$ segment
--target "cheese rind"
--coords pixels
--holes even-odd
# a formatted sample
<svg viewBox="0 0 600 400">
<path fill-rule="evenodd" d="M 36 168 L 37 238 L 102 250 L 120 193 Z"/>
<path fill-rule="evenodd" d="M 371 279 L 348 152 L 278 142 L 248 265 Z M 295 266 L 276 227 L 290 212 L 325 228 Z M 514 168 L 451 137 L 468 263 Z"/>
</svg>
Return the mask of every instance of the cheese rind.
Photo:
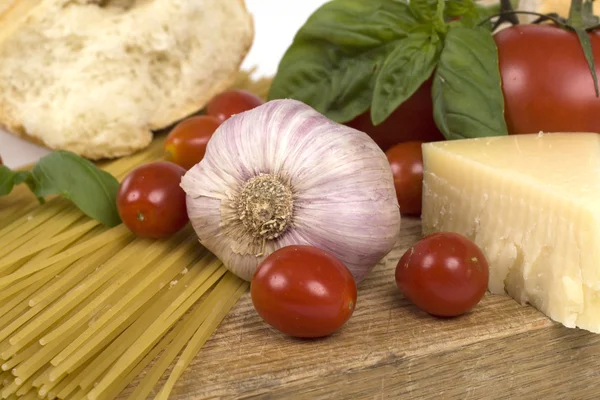
<svg viewBox="0 0 600 400">
<path fill-rule="evenodd" d="M 600 135 L 583 133 L 552 133 L 458 140 L 423 144 L 424 170 L 422 224 L 423 234 L 444 231 L 458 232 L 470 238 L 482 249 L 490 265 L 489 289 L 493 293 L 507 293 L 522 304 L 529 303 L 554 320 L 570 327 L 576 327 L 600 333 L 600 209 Z"/>
</svg>

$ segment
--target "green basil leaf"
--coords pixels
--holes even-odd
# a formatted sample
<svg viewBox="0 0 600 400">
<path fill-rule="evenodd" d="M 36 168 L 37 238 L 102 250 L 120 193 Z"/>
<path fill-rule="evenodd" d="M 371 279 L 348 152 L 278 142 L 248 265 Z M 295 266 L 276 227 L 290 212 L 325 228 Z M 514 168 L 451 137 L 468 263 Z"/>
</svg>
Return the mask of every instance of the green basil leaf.
<svg viewBox="0 0 600 400">
<path fill-rule="evenodd" d="M 296 34 L 295 41 L 301 41 L 324 40 L 336 46 L 353 52 L 359 49 L 369 49 L 384 45 L 390 41 L 407 36 L 408 32 L 412 29 L 417 21 L 415 15 L 404 1 L 396 0 L 334 0 L 325 4 L 314 12 Z"/>
<path fill-rule="evenodd" d="M 27 180 L 30 175 L 30 173 L 26 171 L 14 171 L 4 165 L 0 165 L 0 196 L 4 195 L 8 195 L 13 189 L 17 185 Z"/>
<path fill-rule="evenodd" d="M 423 22 L 430 22 L 434 19 L 436 11 L 438 0 L 410 0 L 409 4 L 411 8 L 419 18 Z"/>
<path fill-rule="evenodd" d="M 384 121 L 394 110 L 414 93 L 432 74 L 436 66 L 442 44 L 438 37 L 424 32 L 417 32 L 402 40 L 386 60 L 378 76 L 375 86 L 371 110 L 372 124 L 377 125 Z"/>
<path fill-rule="evenodd" d="M 375 79 L 382 64 L 395 47 L 419 22 L 407 3 L 399 0 L 333 0 L 318 9 L 298 32 L 292 44 L 280 62 L 277 73 L 272 82 L 268 99 L 291 98 L 304 102 L 329 118 L 338 122 L 346 122 L 364 112 L 370 107 Z"/>
<path fill-rule="evenodd" d="M 456 0 L 454 1 L 448 1 L 445 10 L 445 14 L 447 18 L 455 18 L 468 16 L 472 17 L 478 14 L 476 6 L 473 0 Z"/>
<path fill-rule="evenodd" d="M 31 180 L 27 183 L 38 198 L 43 198 L 50 195 L 60 195 L 72 201 L 82 212 L 91 217 L 110 227 L 118 225 L 121 221 L 116 206 L 116 198 L 119 186 L 119 182 L 110 174 L 98 168 L 91 162 L 67 151 L 55 151 L 39 160 L 31 172 Z"/>
<path fill-rule="evenodd" d="M 504 116 L 504 104 L 496 45 L 490 32 L 482 28 L 472 28 L 456 26 L 449 28 L 434 78 L 432 93 L 434 104 L 434 120 L 447 139 L 472 138 L 476 137 L 508 135 Z"/>
<path fill-rule="evenodd" d="M 272 83 L 269 95 L 270 99 L 281 98 L 292 98 L 304 102 L 334 121 L 341 122 L 349 121 L 369 108 L 371 102 L 374 83 L 378 71 L 394 43 L 381 47 L 350 57 L 346 56 L 340 49 L 328 43 L 321 43 L 317 45 L 313 42 L 296 42 L 287 52 Z"/>
<path fill-rule="evenodd" d="M 488 5 L 479 4 L 473 0 L 454 0 L 452 1 L 447 1 L 446 4 L 445 16 L 447 20 L 452 20 L 451 25 L 456 26 L 472 27 L 481 26 L 491 32 L 493 27 L 493 24 L 490 18 L 501 13 L 501 7 L 499 3 Z"/>
</svg>

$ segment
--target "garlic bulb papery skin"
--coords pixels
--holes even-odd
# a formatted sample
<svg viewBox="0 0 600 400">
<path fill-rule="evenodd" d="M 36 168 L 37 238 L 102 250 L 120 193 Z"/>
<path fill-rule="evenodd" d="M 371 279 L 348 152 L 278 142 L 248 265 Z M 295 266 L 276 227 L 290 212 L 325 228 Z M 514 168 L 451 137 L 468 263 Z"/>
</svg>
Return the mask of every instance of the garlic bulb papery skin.
<svg viewBox="0 0 600 400">
<path fill-rule="evenodd" d="M 249 282 L 260 262 L 277 249 L 291 245 L 310 245 L 330 252 L 344 263 L 359 283 L 393 247 L 399 234 L 401 218 L 390 165 L 384 153 L 367 134 L 334 122 L 299 101 L 285 99 L 271 101 L 249 111 L 233 116 L 220 126 L 209 141 L 203 160 L 184 175 L 181 185 L 187 194 L 188 215 L 201 244 L 217 256 L 230 271 Z"/>
</svg>

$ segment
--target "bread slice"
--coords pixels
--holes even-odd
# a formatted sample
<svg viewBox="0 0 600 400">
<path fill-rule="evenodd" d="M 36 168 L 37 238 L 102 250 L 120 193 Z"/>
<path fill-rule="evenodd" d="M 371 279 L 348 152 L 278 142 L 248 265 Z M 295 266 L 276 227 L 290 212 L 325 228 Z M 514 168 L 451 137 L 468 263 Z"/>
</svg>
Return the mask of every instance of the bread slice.
<svg viewBox="0 0 600 400">
<path fill-rule="evenodd" d="M 252 43 L 254 32 L 253 21 L 242 0 L 15 0 L 13 6 L 0 17 L 0 123 L 9 131 L 54 149 L 66 149 L 91 159 L 111 158 L 126 155 L 147 146 L 152 138 L 152 131 L 163 128 L 199 110 L 215 95 L 233 83 L 240 66 Z"/>
</svg>

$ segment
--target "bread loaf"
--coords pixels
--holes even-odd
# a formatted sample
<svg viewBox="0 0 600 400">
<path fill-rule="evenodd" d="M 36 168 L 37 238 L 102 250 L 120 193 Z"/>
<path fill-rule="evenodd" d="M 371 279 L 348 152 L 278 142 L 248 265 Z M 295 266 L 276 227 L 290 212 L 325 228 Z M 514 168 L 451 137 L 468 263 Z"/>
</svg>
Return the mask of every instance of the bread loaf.
<svg viewBox="0 0 600 400">
<path fill-rule="evenodd" d="M 163 128 L 199 110 L 215 95 L 231 84 L 254 38 L 253 21 L 242 0 L 16 0 L 12 6 L 0 16 L 0 123 L 10 132 L 30 139 L 53 149 L 66 149 L 91 159 L 109 158 L 127 155 L 148 145 L 152 137 L 152 130 Z"/>
</svg>

